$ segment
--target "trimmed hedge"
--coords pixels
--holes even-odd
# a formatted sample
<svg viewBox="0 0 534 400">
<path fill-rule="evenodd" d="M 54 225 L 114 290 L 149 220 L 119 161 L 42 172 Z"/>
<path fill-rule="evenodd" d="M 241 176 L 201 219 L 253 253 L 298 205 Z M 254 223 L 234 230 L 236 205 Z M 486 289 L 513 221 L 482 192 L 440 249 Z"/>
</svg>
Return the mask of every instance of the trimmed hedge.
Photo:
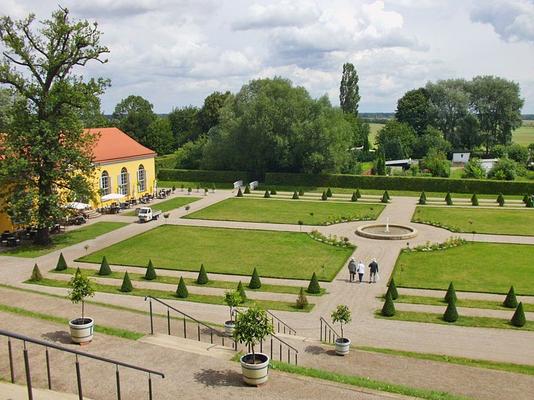
<svg viewBox="0 0 534 400">
<path fill-rule="evenodd" d="M 239 180 L 250 181 L 250 173 L 243 171 L 228 171 L 206 170 L 196 170 L 172 169 L 162 168 L 158 173 L 158 179 L 161 180 L 175 181 L 196 182 L 211 182 L 232 183 Z"/>
<path fill-rule="evenodd" d="M 332 174 L 320 174 L 316 175 L 288 173 L 265 173 L 265 185 L 305 186 L 312 187 L 356 188 L 386 190 L 405 190 L 414 191 L 464 193 L 493 194 L 501 193 L 509 195 L 515 195 L 529 193 L 534 193 L 534 183 L 528 182 L 512 182 L 491 180 L 457 179 L 427 177 L 379 176 Z"/>
</svg>

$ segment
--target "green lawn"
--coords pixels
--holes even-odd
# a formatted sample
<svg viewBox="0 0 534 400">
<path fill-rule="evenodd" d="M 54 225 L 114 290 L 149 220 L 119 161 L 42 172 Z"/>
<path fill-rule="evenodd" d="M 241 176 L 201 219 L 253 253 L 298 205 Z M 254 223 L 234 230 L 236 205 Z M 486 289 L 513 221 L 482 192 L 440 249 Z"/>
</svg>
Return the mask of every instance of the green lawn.
<svg viewBox="0 0 534 400">
<path fill-rule="evenodd" d="M 57 234 L 52 236 L 53 244 L 49 246 L 42 246 L 31 244 L 25 244 L 1 253 L 2 255 L 32 258 L 41 256 L 56 250 L 66 247 L 91 239 L 125 226 L 127 225 L 126 223 L 116 222 L 96 222 L 96 223 L 77 229 L 63 233 Z"/>
<path fill-rule="evenodd" d="M 455 289 L 462 291 L 482 292 L 506 294 L 512 284 L 518 294 L 527 295 L 534 295 L 534 246 L 514 244 L 480 243 L 468 243 L 458 247 L 435 251 L 425 252 L 411 252 L 403 251 L 398 258 L 393 275 L 398 286 L 402 287 L 446 290 L 450 282 L 454 282 Z"/>
<path fill-rule="evenodd" d="M 255 266 L 261 276 L 284 278 L 309 279 L 314 271 L 321 280 L 332 280 L 353 251 L 351 248 L 337 247 L 316 241 L 304 233 L 279 232 L 267 231 L 163 225 L 83 257 L 79 261 L 100 263 L 104 254 L 110 264 L 129 265 L 146 267 L 150 258 L 158 268 L 193 271 L 198 271 L 202 262 L 208 273 L 223 273 L 250 276 Z"/>
<path fill-rule="evenodd" d="M 175 209 L 193 202 L 200 199 L 200 197 L 186 196 L 188 197 L 176 197 L 159 203 L 152 205 L 148 204 L 153 210 L 157 210 L 165 212 Z M 126 216 L 137 216 L 135 210 L 120 214 Z"/>
<path fill-rule="evenodd" d="M 523 121 L 523 125 L 519 128 L 514 131 L 512 138 L 513 142 L 526 146 L 534 142 L 534 121 Z"/>
<path fill-rule="evenodd" d="M 199 219 L 220 220 L 297 224 L 299 220 L 308 225 L 323 225 L 340 219 L 346 220 L 377 219 L 385 206 L 378 204 L 365 204 L 348 202 L 344 203 L 298 200 L 253 199 L 249 198 L 231 198 L 196 212 L 188 215 L 187 218 Z"/>
<path fill-rule="evenodd" d="M 523 235 L 534 236 L 534 209 L 505 209 L 461 208 L 457 208 L 420 206 L 417 207 L 412 219 L 415 222 L 423 222 L 441 225 L 448 228 L 453 231 L 470 233 L 474 231 L 478 233 L 488 233 L 514 235 Z"/>
</svg>

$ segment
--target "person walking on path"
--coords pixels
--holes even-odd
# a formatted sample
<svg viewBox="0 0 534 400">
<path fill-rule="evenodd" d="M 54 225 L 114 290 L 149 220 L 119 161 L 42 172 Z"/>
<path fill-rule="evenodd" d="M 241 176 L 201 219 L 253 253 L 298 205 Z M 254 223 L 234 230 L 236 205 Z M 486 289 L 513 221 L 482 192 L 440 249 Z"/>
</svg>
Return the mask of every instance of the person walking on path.
<svg viewBox="0 0 534 400">
<path fill-rule="evenodd" d="M 373 258 L 371 263 L 369 264 L 370 272 L 370 276 L 369 283 L 376 283 L 379 269 L 378 264 L 375 258 Z"/>
<path fill-rule="evenodd" d="M 362 260 L 360 260 L 357 266 L 357 270 L 359 281 L 359 283 L 363 283 L 362 282 L 364 276 L 365 270 L 365 266 Z"/>
<path fill-rule="evenodd" d="M 355 275 L 357 270 L 357 266 L 354 258 L 352 256 L 351 258 L 348 265 L 349 275 L 349 281 L 352 282 L 355 280 Z"/>
</svg>

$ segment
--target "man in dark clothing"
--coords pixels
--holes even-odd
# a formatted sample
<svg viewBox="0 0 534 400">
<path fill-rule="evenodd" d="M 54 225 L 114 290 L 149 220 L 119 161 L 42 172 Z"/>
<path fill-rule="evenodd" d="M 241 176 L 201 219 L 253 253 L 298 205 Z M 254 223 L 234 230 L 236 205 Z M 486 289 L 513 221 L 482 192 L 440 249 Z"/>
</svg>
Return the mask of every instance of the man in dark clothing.
<svg viewBox="0 0 534 400">
<path fill-rule="evenodd" d="M 370 273 L 369 283 L 376 283 L 378 272 L 379 269 L 378 264 L 374 258 L 370 264 L 369 263 Z"/>
</svg>

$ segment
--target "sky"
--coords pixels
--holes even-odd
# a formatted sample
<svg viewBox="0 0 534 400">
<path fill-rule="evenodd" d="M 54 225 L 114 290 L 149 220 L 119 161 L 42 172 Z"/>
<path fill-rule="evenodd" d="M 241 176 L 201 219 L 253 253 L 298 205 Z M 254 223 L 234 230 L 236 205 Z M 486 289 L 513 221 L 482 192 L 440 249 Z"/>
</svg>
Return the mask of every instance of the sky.
<svg viewBox="0 0 534 400">
<path fill-rule="evenodd" d="M 175 107 L 190 105 L 201 106 L 204 98 L 214 91 L 236 91 L 251 79 L 281 76 L 307 89 L 313 97 L 328 95 L 334 105 L 339 105 L 339 84 L 343 63 L 352 62 L 359 73 L 360 112 L 394 112 L 397 100 L 408 90 L 423 86 L 426 82 L 452 78 L 471 78 L 478 75 L 497 75 L 519 83 L 525 103 L 522 113 L 534 113 L 534 0 L 324 0 L 54 0 L 1 0 L 0 15 L 22 18 L 32 11 L 40 21 L 47 18 L 60 5 L 70 10 L 74 18 L 97 21 L 103 34 L 101 42 L 111 50 L 106 64 L 93 63 L 83 70 L 84 77 L 103 77 L 111 79 L 111 86 L 101 98 L 105 113 L 111 113 L 118 102 L 129 95 L 139 95 L 150 101 L 157 113 L 167 113 Z"/>
</svg>

